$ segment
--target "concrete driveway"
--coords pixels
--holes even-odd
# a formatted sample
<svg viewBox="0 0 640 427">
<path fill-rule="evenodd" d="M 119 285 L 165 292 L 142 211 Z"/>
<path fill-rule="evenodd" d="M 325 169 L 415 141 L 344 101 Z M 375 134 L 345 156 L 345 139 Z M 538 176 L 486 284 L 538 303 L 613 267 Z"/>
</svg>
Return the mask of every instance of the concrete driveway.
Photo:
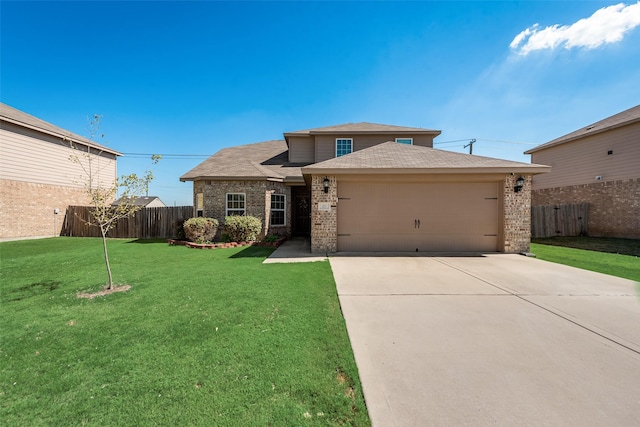
<svg viewBox="0 0 640 427">
<path fill-rule="evenodd" d="M 445 426 L 458 425 L 481 426 L 633 426 L 640 425 L 640 300 L 635 282 L 517 255 L 492 254 L 480 256 L 405 257 L 339 256 L 330 259 L 348 331 L 361 377 L 365 398 L 374 426 Z"/>
</svg>

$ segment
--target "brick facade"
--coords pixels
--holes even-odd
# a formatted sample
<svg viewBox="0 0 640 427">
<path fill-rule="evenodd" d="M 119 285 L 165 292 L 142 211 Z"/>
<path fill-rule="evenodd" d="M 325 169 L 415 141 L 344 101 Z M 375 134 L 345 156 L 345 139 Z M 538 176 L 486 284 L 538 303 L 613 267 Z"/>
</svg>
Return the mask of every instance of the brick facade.
<svg viewBox="0 0 640 427">
<path fill-rule="evenodd" d="M 311 253 L 333 253 L 337 252 L 337 204 L 338 200 L 337 187 L 337 180 L 335 176 L 331 176 L 325 177 L 330 180 L 329 192 L 325 194 L 323 183 L 325 176 L 312 176 L 311 187 Z M 318 203 L 328 203 L 331 208 L 327 211 L 320 211 L 318 208 Z"/>
<path fill-rule="evenodd" d="M 291 236 L 291 188 L 279 182 L 267 181 L 223 181 L 195 180 L 194 185 L 194 206 L 197 206 L 197 193 L 203 193 L 203 216 L 217 219 L 220 225 L 216 236 L 218 240 L 222 233 L 226 212 L 226 193 L 245 193 L 246 215 L 260 218 L 263 223 L 263 229 L 259 239 L 270 234 L 274 235 Z M 286 226 L 270 226 L 271 194 L 284 194 L 286 198 Z"/>
<path fill-rule="evenodd" d="M 11 238 L 59 236 L 64 222 L 67 207 L 71 205 L 87 205 L 88 201 L 84 188 L 50 185 L 11 180 L 0 180 L 0 239 Z M 59 209 L 59 213 L 55 214 L 53 209 Z"/>
<path fill-rule="evenodd" d="M 503 225 L 503 236 L 501 250 L 506 253 L 524 253 L 529 252 L 530 248 L 531 226 L 531 186 L 532 180 L 530 175 L 507 175 L 504 181 L 503 194 L 503 212 L 502 219 Z M 514 189 L 516 179 L 521 176 L 525 179 L 525 184 L 521 191 L 516 193 Z"/>
<path fill-rule="evenodd" d="M 595 237 L 612 237 L 640 239 L 640 178 L 623 180 L 609 181 L 586 184 L 534 190 L 532 196 L 532 202 L 534 206 L 544 205 L 589 203 L 588 228 L 589 235 Z"/>
</svg>

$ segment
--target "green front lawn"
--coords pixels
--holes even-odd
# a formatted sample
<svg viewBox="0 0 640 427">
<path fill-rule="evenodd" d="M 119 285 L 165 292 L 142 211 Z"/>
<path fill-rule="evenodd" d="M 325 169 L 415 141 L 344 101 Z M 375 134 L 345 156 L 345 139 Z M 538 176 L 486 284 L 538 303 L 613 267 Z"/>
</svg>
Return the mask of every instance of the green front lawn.
<svg viewBox="0 0 640 427">
<path fill-rule="evenodd" d="M 531 251 L 540 259 L 572 266 L 587 270 L 599 272 L 640 282 L 640 259 L 637 254 L 640 246 L 640 241 L 631 239 L 620 239 L 577 237 L 556 237 L 544 239 L 535 239 L 531 245 Z"/>
<path fill-rule="evenodd" d="M 3 425 L 132 425 L 274 426 L 329 425 L 370 425 L 358 377 L 328 262 L 293 264 L 261 264 L 272 249 L 253 247 L 210 250 L 199 250 L 152 241 L 110 240 L 109 245 L 115 282 L 132 284 L 131 290 L 89 300 L 75 298 L 79 291 L 98 290 L 106 279 L 99 238 L 55 238 L 51 239 L 0 243 L 0 304 L 0 417 Z"/>
</svg>

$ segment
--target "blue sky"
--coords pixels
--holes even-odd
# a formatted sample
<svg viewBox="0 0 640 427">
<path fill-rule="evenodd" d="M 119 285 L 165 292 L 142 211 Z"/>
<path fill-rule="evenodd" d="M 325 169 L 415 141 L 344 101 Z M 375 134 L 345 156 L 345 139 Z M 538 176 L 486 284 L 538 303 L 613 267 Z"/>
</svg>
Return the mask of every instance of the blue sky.
<svg viewBox="0 0 640 427">
<path fill-rule="evenodd" d="M 344 123 L 365 121 L 443 130 L 434 147 L 461 152 L 470 138 L 476 138 L 474 154 L 529 162 L 522 151 L 639 104 L 640 98 L 640 1 L 418 2 L 61 2 L 1 1 L 1 41 L 0 99 L 5 103 L 74 132 L 87 136 L 87 116 L 102 114 L 102 130 L 110 147 L 124 153 L 141 153 L 145 156 L 126 155 L 118 161 L 119 173 L 141 172 L 150 167 L 149 154 L 209 155 L 224 147 L 281 138 L 283 132 Z M 178 177 L 202 161 L 204 157 L 166 157 L 153 167 L 156 177 L 149 190 L 170 205 L 192 204 L 191 183 L 180 183 Z"/>
</svg>

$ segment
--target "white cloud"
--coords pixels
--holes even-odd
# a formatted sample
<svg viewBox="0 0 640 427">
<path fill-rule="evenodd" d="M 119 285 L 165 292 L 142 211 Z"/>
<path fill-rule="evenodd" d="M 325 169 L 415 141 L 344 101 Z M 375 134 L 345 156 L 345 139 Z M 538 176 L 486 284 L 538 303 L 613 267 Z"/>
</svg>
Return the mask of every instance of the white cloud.
<svg viewBox="0 0 640 427">
<path fill-rule="evenodd" d="M 593 13 L 590 17 L 582 19 L 570 25 L 553 25 L 539 30 L 539 24 L 535 24 L 519 33 L 510 44 L 511 49 L 522 55 L 526 55 L 534 50 L 553 49 L 562 45 L 566 50 L 574 47 L 592 49 L 602 45 L 621 41 L 626 33 L 640 25 L 640 0 L 636 4 L 626 5 L 622 3 L 602 8 Z"/>
</svg>

